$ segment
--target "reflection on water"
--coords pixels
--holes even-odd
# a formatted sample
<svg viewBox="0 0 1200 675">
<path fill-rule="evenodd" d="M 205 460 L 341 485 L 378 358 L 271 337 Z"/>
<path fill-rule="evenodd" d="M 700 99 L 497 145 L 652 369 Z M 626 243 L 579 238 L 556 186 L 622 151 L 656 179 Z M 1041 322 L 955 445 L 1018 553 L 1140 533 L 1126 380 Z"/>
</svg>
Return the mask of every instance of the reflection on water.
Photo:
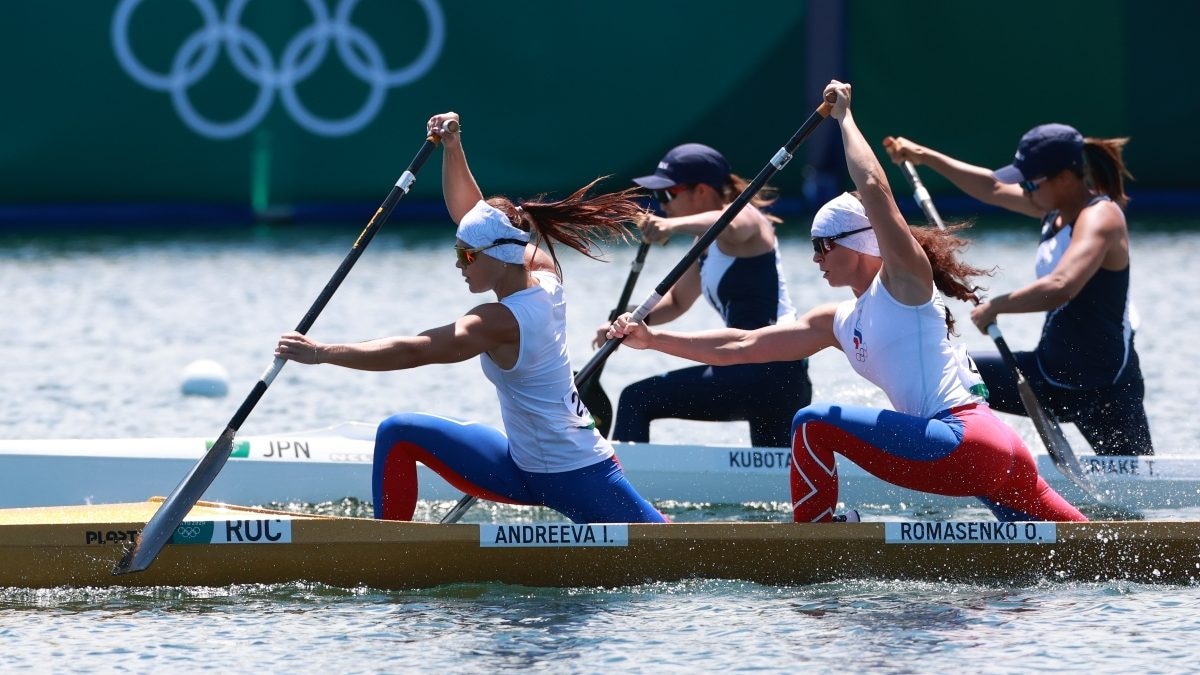
<svg viewBox="0 0 1200 675">
<path fill-rule="evenodd" d="M 1190 658 L 1200 602 L 1193 591 L 1128 584 L 1046 584 L 1027 587 L 852 580 L 806 587 L 765 587 L 742 582 L 690 581 L 609 589 L 540 589 L 492 584 L 452 585 L 426 591 L 390 592 L 299 584 L 200 589 L 0 591 L 0 632 L 9 643 L 23 646 L 0 657 L 6 666 L 32 668 L 51 662 L 80 670 L 112 667 L 121 662 L 132 670 L 294 668 L 307 672 L 395 671 L 415 668 L 477 672 L 509 668 L 546 668 L 564 670 L 739 668 L 777 670 L 796 663 L 824 670 L 842 670 L 847 659 L 866 670 L 935 672 L 952 668 L 992 671 L 1009 669 L 1084 670 L 1103 664 L 1103 670 L 1144 669 Z"/>
</svg>

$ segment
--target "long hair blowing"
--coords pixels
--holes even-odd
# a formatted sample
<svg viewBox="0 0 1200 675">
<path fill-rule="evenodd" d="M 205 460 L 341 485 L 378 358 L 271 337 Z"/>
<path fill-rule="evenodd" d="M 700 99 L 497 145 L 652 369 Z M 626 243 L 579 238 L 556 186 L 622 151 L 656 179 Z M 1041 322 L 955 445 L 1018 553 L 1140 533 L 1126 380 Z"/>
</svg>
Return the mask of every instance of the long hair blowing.
<svg viewBox="0 0 1200 675">
<path fill-rule="evenodd" d="M 615 192 L 597 194 L 589 197 L 587 193 L 608 176 L 603 176 L 593 180 L 562 200 L 547 201 L 544 194 L 517 205 L 505 196 L 490 197 L 487 202 L 504 213 L 515 226 L 534 235 L 539 246 L 543 244 L 554 263 L 556 273 L 562 279 L 562 270 L 551 241 L 555 240 L 593 259 L 601 259 L 603 242 L 627 241 L 633 238 L 632 230 L 626 224 L 637 219 L 643 210 L 636 200 L 637 188 L 631 188 Z"/>
<path fill-rule="evenodd" d="M 982 301 L 979 291 L 987 290 L 973 282 L 974 277 L 993 275 L 995 270 L 977 267 L 964 262 L 958 254 L 970 244 L 969 240 L 959 237 L 957 233 L 968 228 L 973 224 L 969 221 L 947 224 L 945 230 L 934 227 L 922 227 L 910 226 L 910 231 L 928 257 L 932 267 L 935 286 L 945 295 L 976 304 Z M 946 317 L 947 331 L 949 335 L 956 335 L 954 318 L 947 308 Z"/>
<path fill-rule="evenodd" d="M 1124 209 L 1130 200 L 1124 191 L 1124 178 L 1134 179 L 1124 164 L 1123 150 L 1129 139 L 1128 137 L 1107 139 L 1088 137 L 1085 141 L 1083 150 L 1088 179 L 1096 190 L 1107 196 Z"/>
<path fill-rule="evenodd" d="M 778 191 L 774 186 L 764 185 L 751 199 L 749 204 L 763 211 L 768 220 L 776 224 L 781 223 L 782 219 L 765 211 L 778 200 Z M 728 204 L 733 201 L 750 185 L 750 181 L 736 174 L 730 173 L 722 192 L 722 197 Z"/>
</svg>

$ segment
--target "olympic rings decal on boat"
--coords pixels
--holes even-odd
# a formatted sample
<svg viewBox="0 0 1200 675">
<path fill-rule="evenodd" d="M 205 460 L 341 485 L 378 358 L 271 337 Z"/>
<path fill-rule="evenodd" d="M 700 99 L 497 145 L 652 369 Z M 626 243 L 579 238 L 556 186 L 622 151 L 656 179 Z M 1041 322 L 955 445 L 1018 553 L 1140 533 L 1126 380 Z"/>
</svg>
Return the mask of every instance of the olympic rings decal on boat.
<svg viewBox="0 0 1200 675">
<path fill-rule="evenodd" d="M 382 106 L 388 89 L 404 86 L 423 77 L 439 58 L 445 39 L 445 17 L 437 0 L 414 0 L 425 14 L 430 36 L 414 60 L 400 68 L 390 71 L 378 44 L 370 35 L 350 22 L 351 15 L 360 0 L 340 0 L 332 16 L 323 0 L 305 0 L 313 16 L 313 22 L 296 33 L 288 42 L 277 66 L 270 50 L 258 35 L 240 25 L 241 14 L 250 0 L 231 0 L 222 19 L 211 0 L 192 0 L 204 24 L 184 40 L 173 56 L 169 72 L 161 73 L 147 68 L 134 54 L 128 37 L 132 14 L 144 0 L 122 0 L 112 17 L 111 40 L 118 60 L 128 76 L 149 89 L 169 93 L 176 112 L 188 127 L 204 137 L 223 140 L 238 137 L 253 129 L 268 113 L 277 90 L 290 117 L 308 131 L 320 136 L 337 137 L 355 133 L 374 120 Z M 331 42 L 346 69 L 370 88 L 361 109 L 341 119 L 325 119 L 311 112 L 301 101 L 295 88 L 316 71 L 326 58 Z M 187 91 L 210 73 L 223 47 L 237 72 L 260 89 L 247 112 L 230 121 L 213 121 L 203 116 L 193 104 Z"/>
<path fill-rule="evenodd" d="M 195 525 L 182 525 L 176 528 L 176 532 L 181 536 L 188 539 L 193 539 L 200 535 L 203 528 Z"/>
</svg>

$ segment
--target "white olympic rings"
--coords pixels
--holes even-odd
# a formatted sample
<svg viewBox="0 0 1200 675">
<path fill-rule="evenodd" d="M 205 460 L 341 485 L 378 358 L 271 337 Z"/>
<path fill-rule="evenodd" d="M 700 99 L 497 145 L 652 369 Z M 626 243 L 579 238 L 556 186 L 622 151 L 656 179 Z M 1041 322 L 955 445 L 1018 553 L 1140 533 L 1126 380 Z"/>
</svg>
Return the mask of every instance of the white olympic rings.
<svg viewBox="0 0 1200 675">
<path fill-rule="evenodd" d="M 212 139 L 233 139 L 253 129 L 268 114 L 276 89 L 289 115 L 306 130 L 321 136 L 338 137 L 356 132 L 376 118 L 388 89 L 408 84 L 427 74 L 439 56 L 445 40 L 445 18 L 437 0 L 415 0 L 425 14 L 429 29 L 429 40 L 411 63 L 397 70 L 389 70 L 379 46 L 368 33 L 350 23 L 350 17 L 359 0 L 340 0 L 332 17 L 323 0 L 305 0 L 314 21 L 294 35 L 285 47 L 277 68 L 269 49 L 259 36 L 239 24 L 242 12 L 250 0 L 231 0 L 222 19 L 211 0 L 192 0 L 204 24 L 186 39 L 175 54 L 168 72 L 161 73 L 148 69 L 134 56 L 129 40 L 129 24 L 134 11 L 144 0 L 122 0 L 113 16 L 111 38 L 117 58 L 128 75 L 148 89 L 168 92 L 179 117 L 196 133 Z M 359 110 L 341 119 L 326 119 L 312 113 L 300 100 L 295 88 L 319 67 L 327 53 L 331 39 L 342 62 L 353 75 L 371 87 L 366 100 Z M 238 73 L 261 89 L 248 111 L 232 121 L 211 121 L 199 113 L 189 98 L 188 89 L 208 75 L 223 48 Z"/>
<path fill-rule="evenodd" d="M 192 525 L 184 524 L 177 527 L 176 532 L 185 539 L 195 539 L 202 533 L 203 529 L 200 525 Z"/>
</svg>

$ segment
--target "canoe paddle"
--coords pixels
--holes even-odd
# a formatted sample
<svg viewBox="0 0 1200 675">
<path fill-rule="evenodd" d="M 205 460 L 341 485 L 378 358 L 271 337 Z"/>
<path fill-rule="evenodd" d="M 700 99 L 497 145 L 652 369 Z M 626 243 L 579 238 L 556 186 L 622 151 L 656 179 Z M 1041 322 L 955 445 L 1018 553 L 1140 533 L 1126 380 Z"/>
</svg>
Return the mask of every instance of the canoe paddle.
<svg viewBox="0 0 1200 675">
<path fill-rule="evenodd" d="M 213 445 L 155 512 L 133 545 L 127 549 L 112 573 L 119 574 L 142 571 L 150 566 L 188 513 L 211 484 L 227 461 L 233 449 L 234 436 L 285 364 L 285 359 L 276 357 L 238 409 Z M 296 332 L 306 334 L 372 239 L 385 222 L 400 199 L 408 193 L 415 180 L 415 176 L 440 142 L 438 134 L 430 134 L 380 206 L 357 238 L 349 252 L 296 328 Z M 458 122 L 450 119 L 442 130 L 453 132 L 458 128 Z"/>
<path fill-rule="evenodd" d="M 1015 373 L 1019 396 L 1026 411 L 1054 464 L 1069 481 L 1098 503 L 1107 505 L 1105 497 L 1089 478 L 1072 449 L 1056 419 L 1049 414 L 1040 404 L 1035 393 L 1019 367 L 997 324 L 993 322 L 986 330 L 992 339 L 1006 365 Z M 930 221 L 936 224 L 939 229 L 945 229 L 945 225 L 933 203 L 931 196 L 921 181 L 915 167 L 911 161 L 905 160 L 900 166 L 914 191 L 914 197 Z M 884 146 L 890 146 L 893 140 L 890 136 L 884 139 Z"/>
<path fill-rule="evenodd" d="M 1057 420 L 1041 406 L 1033 389 L 1025 377 L 997 325 L 994 321 L 987 329 L 988 334 L 992 339 L 1006 364 L 1015 374 L 1019 396 L 1026 411 L 1055 465 L 1066 477 L 1069 481 L 1098 503 L 1105 504 L 1106 499 L 1102 492 L 1092 483 L 1069 444 Z"/>
<path fill-rule="evenodd" d="M 684 256 L 655 288 L 653 292 L 633 311 L 632 321 L 641 321 L 648 315 L 662 298 L 714 241 L 729 224 L 775 174 L 789 163 L 796 149 L 811 135 L 830 113 L 836 100 L 836 95 L 830 93 L 783 147 L 779 149 L 766 165 L 708 229 L 695 242 Z M 576 387 L 582 389 L 585 383 L 600 371 L 608 357 L 619 345 L 623 338 L 616 337 L 608 339 L 575 376 Z M 445 523 L 455 523 L 478 498 L 465 494 L 440 522 Z"/>
<path fill-rule="evenodd" d="M 601 366 L 587 381 L 577 382 L 579 397 L 591 414 L 601 435 L 607 438 L 610 432 L 614 414 L 612 402 L 600 384 Z M 639 246 L 617 304 L 610 313 L 608 318 L 609 324 L 625 312 L 651 244 L 643 240 Z"/>
<path fill-rule="evenodd" d="M 914 198 L 928 219 L 940 229 L 945 229 L 945 225 L 933 202 L 930 194 L 922 182 L 912 162 L 905 160 L 902 164 L 902 168 L 914 192 Z M 891 136 L 884 139 L 885 146 L 890 145 L 893 140 Z"/>
</svg>

